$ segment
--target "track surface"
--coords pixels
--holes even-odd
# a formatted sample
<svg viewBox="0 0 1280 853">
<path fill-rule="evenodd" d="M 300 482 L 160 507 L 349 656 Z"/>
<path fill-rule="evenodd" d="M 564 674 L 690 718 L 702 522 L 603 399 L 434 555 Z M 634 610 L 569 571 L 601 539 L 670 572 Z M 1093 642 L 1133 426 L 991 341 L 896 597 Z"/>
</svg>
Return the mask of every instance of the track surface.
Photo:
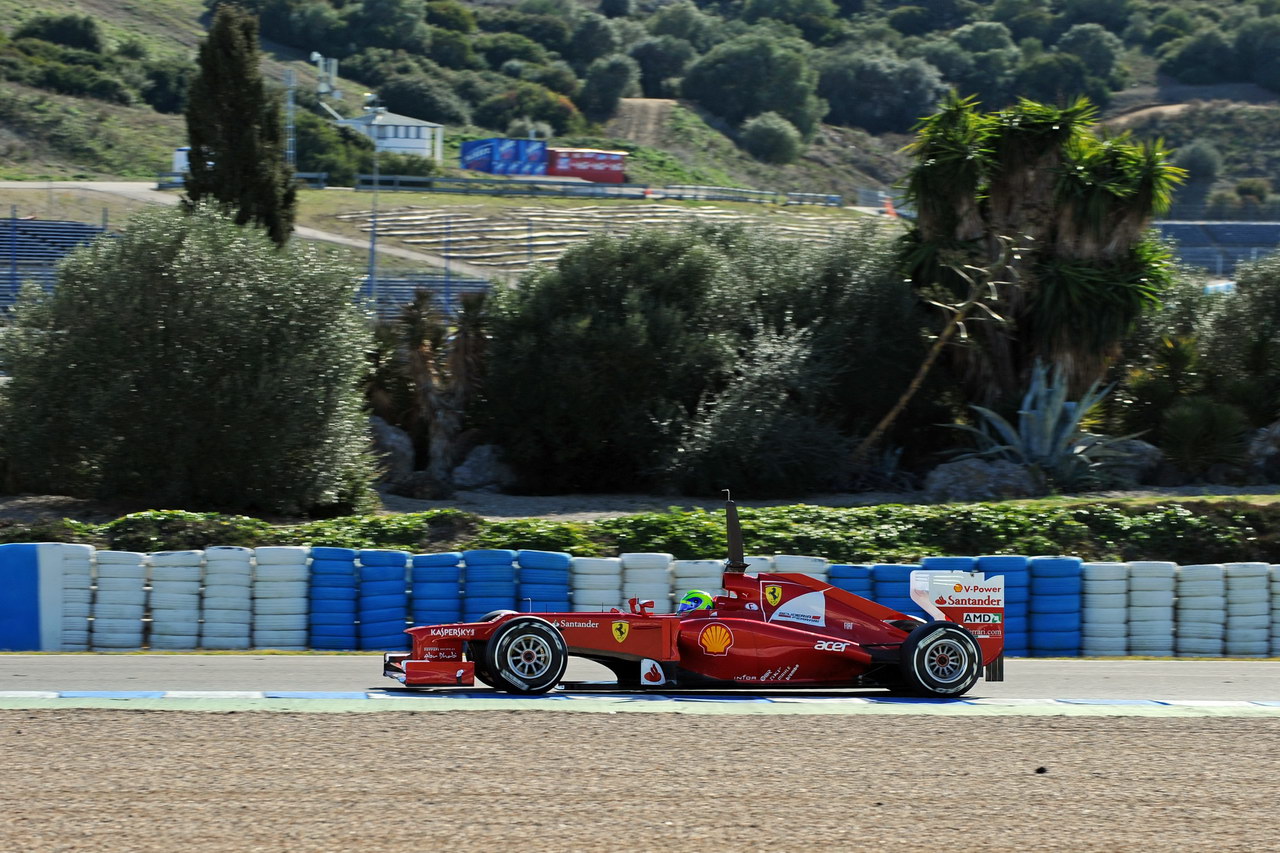
<svg viewBox="0 0 1280 853">
<path fill-rule="evenodd" d="M 382 677 L 379 655 L 285 655 L 43 654 L 39 655 L 0 655 L 0 691 L 105 691 L 176 691 L 360 691 L 397 687 L 394 681 Z M 1280 667 L 1274 661 L 1126 661 L 1013 659 L 1006 663 L 1006 682 L 978 684 L 971 698 L 1064 699 L 1142 699 L 1280 701 Z M 572 659 L 566 677 L 571 681 L 607 679 L 608 671 L 589 662 Z"/>
</svg>

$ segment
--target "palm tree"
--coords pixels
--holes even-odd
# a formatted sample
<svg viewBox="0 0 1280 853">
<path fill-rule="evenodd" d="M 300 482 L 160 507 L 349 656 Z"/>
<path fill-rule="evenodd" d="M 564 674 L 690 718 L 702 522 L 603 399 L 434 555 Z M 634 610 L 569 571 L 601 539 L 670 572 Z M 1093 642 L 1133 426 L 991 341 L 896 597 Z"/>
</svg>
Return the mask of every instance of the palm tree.
<svg viewBox="0 0 1280 853">
<path fill-rule="evenodd" d="M 936 288 L 950 294 L 949 303 L 963 297 L 967 284 L 952 271 L 967 266 L 986 267 L 998 259 L 1002 236 L 1024 246 L 1000 281 L 993 309 L 1009 322 L 974 326 L 967 347 L 953 348 L 951 361 L 972 399 L 988 404 L 1020 393 L 1037 358 L 1064 367 L 1076 391 L 1099 378 L 1120 340 L 1142 310 L 1156 304 L 1169 276 L 1168 255 L 1145 237 L 1152 215 L 1168 208 L 1173 190 L 1186 173 L 1171 164 L 1162 142 L 1144 144 L 1124 135 L 1107 140 L 1092 133 L 1096 111 L 1084 98 L 1062 108 L 1024 100 L 1006 109 L 983 114 L 974 100 L 951 95 L 936 114 L 922 121 L 910 150 L 917 161 L 907 179 L 907 194 L 918 210 L 916 225 L 904 243 L 902 260 L 922 296 L 936 299 Z"/>
</svg>

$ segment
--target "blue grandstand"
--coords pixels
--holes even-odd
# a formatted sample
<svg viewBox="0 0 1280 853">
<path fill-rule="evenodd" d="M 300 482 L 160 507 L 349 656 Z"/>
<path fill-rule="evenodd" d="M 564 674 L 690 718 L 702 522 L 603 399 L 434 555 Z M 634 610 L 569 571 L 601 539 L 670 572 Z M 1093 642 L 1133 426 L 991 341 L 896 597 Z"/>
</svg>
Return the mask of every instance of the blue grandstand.
<svg viewBox="0 0 1280 853">
<path fill-rule="evenodd" d="M 57 264 L 76 247 L 90 242 L 104 232 L 103 227 L 77 222 L 9 218 L 0 222 L 0 273 L 3 277 L 3 284 L 0 288 L 0 307 L 6 308 L 12 306 L 23 284 L 29 280 L 51 287 L 54 280 Z"/>
<path fill-rule="evenodd" d="M 1237 265 L 1258 260 L 1274 252 L 1280 245 L 1280 222 L 1173 221 L 1155 223 L 1162 237 L 1178 244 L 1178 259 L 1189 265 L 1205 268 L 1211 275 L 1234 278 Z"/>
</svg>

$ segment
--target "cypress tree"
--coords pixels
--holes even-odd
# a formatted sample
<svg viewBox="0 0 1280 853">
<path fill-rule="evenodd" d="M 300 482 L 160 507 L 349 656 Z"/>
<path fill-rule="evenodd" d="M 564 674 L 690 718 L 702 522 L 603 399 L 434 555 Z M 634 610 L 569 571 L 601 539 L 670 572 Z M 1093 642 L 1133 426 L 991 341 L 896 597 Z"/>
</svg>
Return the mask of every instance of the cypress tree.
<svg viewBox="0 0 1280 853">
<path fill-rule="evenodd" d="M 198 61 L 199 73 L 192 82 L 186 114 L 190 151 L 186 201 L 191 207 L 203 201 L 213 201 L 228 211 L 237 225 L 252 223 L 262 226 L 277 245 L 284 245 L 292 231 L 296 193 L 293 177 L 285 161 L 285 141 L 279 101 L 267 92 L 259 67 L 258 18 L 232 2 L 219 5 L 208 36 L 201 44 Z"/>
</svg>

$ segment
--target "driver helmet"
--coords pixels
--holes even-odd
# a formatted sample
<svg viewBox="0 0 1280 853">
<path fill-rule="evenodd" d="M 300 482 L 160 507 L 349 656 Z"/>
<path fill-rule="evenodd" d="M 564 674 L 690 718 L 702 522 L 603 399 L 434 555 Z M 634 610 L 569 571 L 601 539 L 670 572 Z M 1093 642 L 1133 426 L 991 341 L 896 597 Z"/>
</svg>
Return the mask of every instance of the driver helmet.
<svg viewBox="0 0 1280 853">
<path fill-rule="evenodd" d="M 710 610 L 714 604 L 713 597 L 707 592 L 700 590 L 689 590 L 678 602 L 676 612 L 681 615 L 701 610 Z"/>
</svg>

